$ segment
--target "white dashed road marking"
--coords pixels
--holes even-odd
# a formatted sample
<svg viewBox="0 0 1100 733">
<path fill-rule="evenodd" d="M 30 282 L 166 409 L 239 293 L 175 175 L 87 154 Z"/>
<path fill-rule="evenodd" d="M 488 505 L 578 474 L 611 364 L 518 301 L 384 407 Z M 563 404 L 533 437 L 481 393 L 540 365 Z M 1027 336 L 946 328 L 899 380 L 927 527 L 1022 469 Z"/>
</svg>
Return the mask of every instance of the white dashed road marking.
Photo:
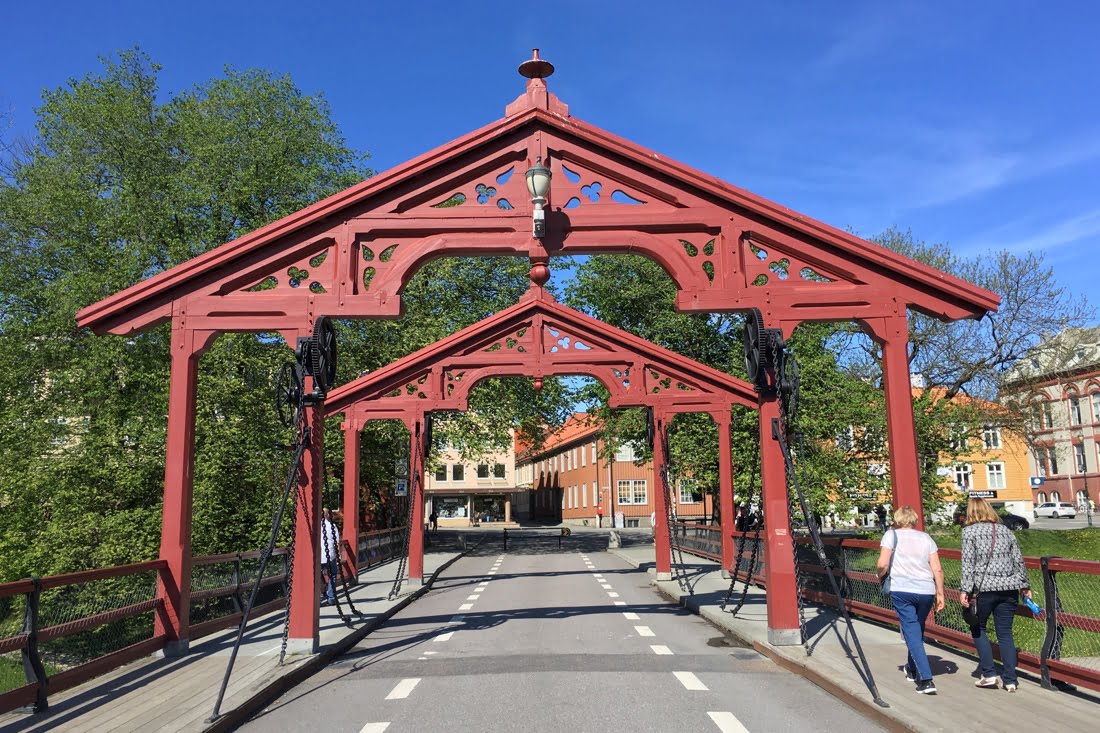
<svg viewBox="0 0 1100 733">
<path fill-rule="evenodd" d="M 624 612 L 624 617 L 628 620 L 639 620 L 639 614 L 632 612 Z"/>
<path fill-rule="evenodd" d="M 602 580 L 604 576 L 603 575 L 598 573 L 594 573 L 593 576 L 594 578 Z"/>
<path fill-rule="evenodd" d="M 676 678 L 680 681 L 687 690 L 706 691 L 709 689 L 693 672 L 678 671 L 673 673 Z"/>
<path fill-rule="evenodd" d="M 389 722 L 378 722 L 376 723 L 368 723 L 361 729 L 360 733 L 384 733 L 390 724 Z"/>
<path fill-rule="evenodd" d="M 446 632 L 442 634 L 436 636 L 433 640 L 435 642 L 443 642 L 448 640 L 452 637 L 454 632 Z"/>
<path fill-rule="evenodd" d="M 422 652 L 426 655 L 434 655 L 438 653 L 439 652 L 431 651 L 424 651 L 426 652 Z"/>
<path fill-rule="evenodd" d="M 472 603 L 466 603 L 461 605 L 460 606 L 458 610 L 463 611 L 470 610 L 474 607 Z"/>
<path fill-rule="evenodd" d="M 612 592 L 608 592 L 609 597 L 614 598 L 618 598 L 619 594 L 616 592 Z"/>
<path fill-rule="evenodd" d="M 606 590 L 611 590 L 613 586 L 609 584 L 605 583 L 601 583 L 601 587 Z"/>
<path fill-rule="evenodd" d="M 634 626 L 635 630 L 638 635 L 644 637 L 651 637 L 655 636 L 654 632 L 647 626 Z"/>
<path fill-rule="evenodd" d="M 617 606 L 626 606 L 627 604 L 626 602 L 622 601 L 614 601 L 614 605 Z"/>
<path fill-rule="evenodd" d="M 673 652 L 667 646 L 661 645 L 651 645 L 651 649 L 658 655 L 673 655 Z"/>
<path fill-rule="evenodd" d="M 386 698 L 387 700 L 407 698 L 420 681 L 420 678 L 408 678 L 401 681 L 397 685 L 389 694 Z"/>
<path fill-rule="evenodd" d="M 480 596 L 478 594 L 475 594 L 468 596 L 466 600 L 470 601 L 474 601 L 478 600 Z"/>
<path fill-rule="evenodd" d="M 730 712 L 708 712 L 708 715 L 717 726 L 722 733 L 749 733 L 747 728 Z"/>
</svg>

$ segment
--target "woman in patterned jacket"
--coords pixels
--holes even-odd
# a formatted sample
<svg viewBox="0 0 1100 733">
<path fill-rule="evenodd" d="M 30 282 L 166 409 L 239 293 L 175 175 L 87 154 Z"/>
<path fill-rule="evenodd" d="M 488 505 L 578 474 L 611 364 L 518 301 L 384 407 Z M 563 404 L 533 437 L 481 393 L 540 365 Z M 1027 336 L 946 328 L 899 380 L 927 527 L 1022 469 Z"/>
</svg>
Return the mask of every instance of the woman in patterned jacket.
<svg viewBox="0 0 1100 733">
<path fill-rule="evenodd" d="M 999 517 L 988 501 L 972 496 L 967 506 L 965 526 L 962 532 L 962 573 L 960 603 L 965 607 L 975 602 L 978 623 L 970 629 L 979 654 L 981 678 L 974 684 L 979 687 L 997 688 L 1000 682 L 995 669 L 991 643 L 984 628 L 992 615 L 1001 655 L 1004 690 L 1016 693 L 1018 682 L 1016 669 L 1017 653 L 1013 638 L 1012 626 L 1021 591 L 1030 598 L 1029 577 L 1014 533 L 1002 525 Z M 974 597 L 969 596 L 972 590 L 976 592 Z"/>
</svg>

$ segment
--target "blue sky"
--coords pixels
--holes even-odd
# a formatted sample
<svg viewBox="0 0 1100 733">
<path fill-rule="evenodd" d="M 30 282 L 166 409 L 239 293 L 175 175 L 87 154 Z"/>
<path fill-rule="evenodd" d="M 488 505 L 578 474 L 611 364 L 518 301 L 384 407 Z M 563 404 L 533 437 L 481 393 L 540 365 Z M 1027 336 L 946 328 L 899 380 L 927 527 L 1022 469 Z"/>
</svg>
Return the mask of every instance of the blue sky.
<svg viewBox="0 0 1100 733">
<path fill-rule="evenodd" d="M 13 134 L 30 133 L 40 92 L 97 68 L 97 56 L 138 44 L 163 65 L 162 88 L 168 94 L 218 74 L 225 64 L 288 71 L 306 93 L 323 92 L 351 145 L 371 152 L 373 168 L 384 169 L 502 116 L 504 106 L 523 90 L 516 67 L 536 45 L 559 69 L 549 83 L 575 116 L 831 224 L 869 236 L 891 225 L 912 229 L 920 239 L 948 242 L 962 256 L 993 248 L 1044 250 L 1061 283 L 1077 294 L 1089 295 L 1100 271 L 1095 254 L 1100 243 L 1100 44 L 1095 43 L 1100 7 L 1092 3 L 966 2 L 602 2 L 504 3 L 410 2 L 306 3 L 191 0 L 187 3 L 83 2 L 25 3 L 6 9 L 0 36 L 0 107 L 13 113 Z"/>
</svg>

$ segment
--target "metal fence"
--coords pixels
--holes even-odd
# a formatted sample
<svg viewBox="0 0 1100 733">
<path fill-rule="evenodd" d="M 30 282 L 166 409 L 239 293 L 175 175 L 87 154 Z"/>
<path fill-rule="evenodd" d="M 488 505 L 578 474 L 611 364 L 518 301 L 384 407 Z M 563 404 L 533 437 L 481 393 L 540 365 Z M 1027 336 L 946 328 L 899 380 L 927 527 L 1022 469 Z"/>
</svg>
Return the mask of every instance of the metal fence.
<svg viewBox="0 0 1100 733">
<path fill-rule="evenodd" d="M 721 562 L 721 528 L 718 526 L 694 523 L 678 520 L 673 526 L 673 541 L 682 551 L 719 562 Z"/>
<path fill-rule="evenodd" d="M 238 625 L 243 617 L 243 610 L 254 587 L 258 584 L 261 588 L 250 618 L 255 618 L 285 607 L 287 599 L 287 572 L 288 554 L 285 546 L 274 549 L 262 579 L 256 581 L 263 550 L 198 557 L 193 559 L 190 599 L 190 618 L 189 635 L 191 639 L 196 639 L 226 628 Z"/>
<path fill-rule="evenodd" d="M 362 533 L 358 534 L 357 561 L 360 570 L 388 561 L 405 552 L 404 539 L 405 528 L 399 527 Z"/>
<path fill-rule="evenodd" d="M 1070 560 L 1052 557 L 1025 557 L 1034 599 L 1045 611 L 1038 619 L 1021 603 L 1013 628 L 1013 637 L 1019 652 L 1018 666 L 1039 675 L 1046 687 L 1062 682 L 1100 691 L 1100 562 Z M 823 537 L 830 568 L 822 566 L 807 536 L 796 540 L 798 562 L 803 575 L 803 597 L 825 604 L 837 605 L 825 573 L 836 575 L 844 602 L 852 614 L 895 625 L 897 621 L 890 599 L 882 595 L 876 569 L 879 548 L 878 541 Z M 963 621 L 958 589 L 961 581 L 961 551 L 942 547 L 939 552 L 945 578 L 946 608 L 927 623 L 926 638 L 974 652 L 974 646 L 968 625 Z M 750 582 L 765 587 L 764 547 L 758 547 L 755 564 L 750 567 L 756 538 L 753 532 L 733 532 L 735 573 L 741 580 L 750 572 Z M 683 549 L 708 558 L 712 555 L 694 551 L 688 544 Z M 999 659 L 999 648 L 994 644 L 994 653 Z M 996 634 L 989 628 L 991 642 Z"/>
</svg>

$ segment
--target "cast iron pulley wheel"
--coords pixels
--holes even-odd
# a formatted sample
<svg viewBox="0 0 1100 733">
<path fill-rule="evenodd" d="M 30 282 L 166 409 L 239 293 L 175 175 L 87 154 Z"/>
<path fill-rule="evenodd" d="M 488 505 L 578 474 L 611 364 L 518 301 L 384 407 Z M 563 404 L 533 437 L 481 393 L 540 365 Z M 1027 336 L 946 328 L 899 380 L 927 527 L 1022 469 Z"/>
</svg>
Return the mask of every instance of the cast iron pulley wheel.
<svg viewBox="0 0 1100 733">
<path fill-rule="evenodd" d="M 337 349 L 336 344 L 336 333 L 331 321 L 326 317 L 321 316 L 315 323 L 311 348 L 311 367 L 315 391 L 325 393 L 334 385 L 336 374 Z"/>
<path fill-rule="evenodd" d="M 784 359 L 782 372 L 780 376 L 780 393 L 782 397 L 784 410 L 789 422 L 793 422 L 797 417 L 800 386 L 800 369 L 797 361 L 792 353 L 788 353 Z"/>
<path fill-rule="evenodd" d="M 303 377 L 301 367 L 295 363 L 284 363 L 277 374 L 275 396 L 275 411 L 280 422 L 286 427 L 292 426 L 295 422 L 301 402 L 303 387 Z"/>
<path fill-rule="evenodd" d="M 749 381 L 759 389 L 766 389 L 768 382 L 766 368 L 767 357 L 764 352 L 766 342 L 763 318 L 759 309 L 751 308 L 745 314 L 745 332 L 744 351 L 745 363 Z"/>
</svg>

